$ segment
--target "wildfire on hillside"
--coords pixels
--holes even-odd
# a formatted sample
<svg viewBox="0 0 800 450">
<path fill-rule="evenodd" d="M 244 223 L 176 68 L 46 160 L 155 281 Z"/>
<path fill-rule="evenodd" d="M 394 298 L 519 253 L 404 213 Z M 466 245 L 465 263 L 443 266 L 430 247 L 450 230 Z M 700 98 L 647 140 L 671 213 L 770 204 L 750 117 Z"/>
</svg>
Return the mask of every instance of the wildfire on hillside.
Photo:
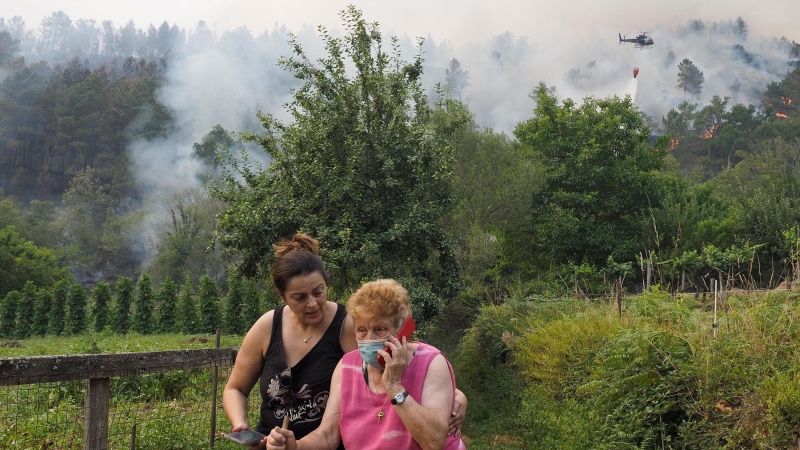
<svg viewBox="0 0 800 450">
<path fill-rule="evenodd" d="M 782 96 L 781 95 L 781 99 L 785 105 L 791 105 L 792 103 L 792 99 L 788 97 Z"/>
<path fill-rule="evenodd" d="M 671 151 L 675 149 L 679 144 L 680 140 L 678 139 L 676 139 L 672 138 L 674 139 L 670 139 L 670 144 L 667 150 L 667 151 Z"/>
<path fill-rule="evenodd" d="M 783 118 L 787 118 L 789 117 L 785 114 L 779 113 L 774 114 L 778 117 Z"/>
<path fill-rule="evenodd" d="M 717 125 L 713 125 L 710 129 L 704 130 L 700 137 L 703 139 L 709 139 L 713 137 L 715 132 L 719 129 L 720 125 L 721 124 L 715 124 Z"/>
</svg>

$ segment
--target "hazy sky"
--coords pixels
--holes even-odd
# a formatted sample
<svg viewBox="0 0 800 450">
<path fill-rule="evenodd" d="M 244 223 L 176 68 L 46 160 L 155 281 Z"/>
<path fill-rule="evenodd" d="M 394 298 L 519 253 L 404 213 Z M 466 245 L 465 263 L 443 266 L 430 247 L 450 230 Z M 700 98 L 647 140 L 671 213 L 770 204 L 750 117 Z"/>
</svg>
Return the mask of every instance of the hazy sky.
<svg viewBox="0 0 800 450">
<path fill-rule="evenodd" d="M 380 22 L 384 31 L 397 35 L 422 36 L 431 35 L 438 43 L 446 39 L 457 45 L 472 42 L 478 42 L 508 30 L 518 36 L 528 36 L 532 42 L 542 42 L 549 38 L 559 39 L 566 33 L 574 40 L 594 34 L 615 36 L 617 31 L 650 30 L 658 25 L 683 23 L 690 19 L 717 21 L 743 17 L 750 27 L 751 37 L 784 37 L 800 42 L 800 0 L 574 0 L 568 3 L 561 1 L 501 0 L 403 0 L 342 1 L 337 0 L 4 0 L 0 9 L 0 17 L 22 16 L 30 27 L 36 27 L 43 17 L 61 9 L 73 19 L 111 20 L 118 26 L 132 18 L 140 28 L 165 21 L 189 29 L 200 20 L 205 20 L 217 33 L 244 25 L 256 34 L 279 23 L 298 31 L 303 25 L 337 27 L 340 23 L 337 13 L 351 3 L 364 11 L 366 20 Z"/>
</svg>

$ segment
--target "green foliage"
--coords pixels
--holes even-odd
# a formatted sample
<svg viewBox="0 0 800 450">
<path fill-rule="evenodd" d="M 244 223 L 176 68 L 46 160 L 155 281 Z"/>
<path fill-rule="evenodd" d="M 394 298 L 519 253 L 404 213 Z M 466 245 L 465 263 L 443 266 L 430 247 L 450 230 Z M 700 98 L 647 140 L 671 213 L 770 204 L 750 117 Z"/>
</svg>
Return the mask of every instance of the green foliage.
<svg viewBox="0 0 800 450">
<path fill-rule="evenodd" d="M 31 336 L 33 332 L 33 324 L 35 312 L 35 308 L 37 289 L 33 282 L 27 281 L 22 291 L 22 296 L 17 307 L 17 322 L 15 334 L 17 338 L 25 339 Z"/>
<path fill-rule="evenodd" d="M 386 54 L 378 25 L 367 23 L 358 10 L 351 6 L 343 14 L 346 36 L 337 39 L 321 27 L 321 35 L 327 54 L 314 65 L 295 38 L 290 41 L 294 55 L 280 60 L 279 64 L 303 83 L 286 107 L 294 122 L 285 125 L 270 115 L 259 115 L 265 133 L 246 135 L 245 140 L 258 143 L 273 159 L 268 169 L 231 163 L 230 170 L 210 192 L 231 206 L 219 218 L 218 229 L 222 245 L 242 256 L 240 267 L 244 276 L 267 274 L 272 244 L 301 230 L 320 240 L 322 254 L 337 290 L 348 291 L 367 279 L 382 277 L 417 279 L 441 298 L 452 298 L 461 290 L 462 282 L 454 248 L 440 222 L 452 206 L 453 153 L 443 136 L 437 132 L 430 106 L 419 81 L 422 74 L 421 51 L 410 63 L 400 59 L 398 39 L 391 40 L 391 52 Z"/>
<path fill-rule="evenodd" d="M 109 308 L 111 301 L 111 289 L 108 283 L 104 282 L 100 282 L 92 291 L 92 297 L 94 301 L 94 307 L 92 313 L 94 324 L 94 331 L 99 332 L 103 331 L 108 324 Z"/>
<path fill-rule="evenodd" d="M 179 306 L 178 327 L 180 331 L 187 334 L 196 332 L 199 325 L 197 306 L 193 296 L 193 287 L 190 278 L 187 277 L 181 294 Z"/>
<path fill-rule="evenodd" d="M 258 320 L 264 312 L 262 309 L 260 294 L 258 285 L 255 280 L 249 279 L 242 280 L 243 298 L 242 314 L 243 318 L 243 329 L 246 330 Z"/>
<path fill-rule="evenodd" d="M 531 244 L 524 246 L 529 259 L 540 264 L 569 263 L 578 266 L 585 262 L 594 267 L 602 267 L 610 254 L 620 261 L 631 261 L 641 247 L 636 224 L 649 208 L 659 206 L 663 194 L 657 175 L 662 163 L 666 143 L 662 138 L 653 149 L 648 147 L 649 130 L 629 97 L 602 99 L 587 98 L 579 108 L 570 98 L 559 105 L 557 99 L 540 86 L 535 92 L 537 104 L 532 118 L 517 125 L 515 134 L 521 143 L 541 155 L 545 167 L 543 189 L 534 196 L 532 208 L 527 214 L 528 225 L 525 231 Z"/>
<path fill-rule="evenodd" d="M 587 402 L 600 426 L 598 433 L 603 444 L 600 448 L 660 448 L 666 444 L 678 447 L 682 444 L 678 435 L 679 427 L 687 420 L 697 387 L 692 364 L 692 351 L 688 343 L 679 337 L 655 328 L 645 327 L 637 330 L 622 330 L 597 354 L 590 381 L 579 388 L 578 394 L 590 397 Z"/>
<path fill-rule="evenodd" d="M 52 334 L 53 330 L 49 326 L 50 321 L 49 320 L 54 301 L 54 295 L 49 289 L 39 289 L 36 296 L 36 302 L 34 314 L 32 333 L 35 336 L 43 336 L 47 334 Z"/>
<path fill-rule="evenodd" d="M 678 83 L 675 88 L 684 91 L 684 97 L 687 92 L 691 98 L 698 97 L 702 91 L 702 85 L 704 81 L 704 74 L 687 57 L 678 64 Z"/>
<path fill-rule="evenodd" d="M 22 299 L 22 295 L 17 291 L 11 291 L 5 295 L 2 306 L 2 310 L 0 314 L 0 336 L 7 338 L 13 338 L 16 333 L 17 310 Z"/>
<path fill-rule="evenodd" d="M 37 287 L 48 287 L 67 275 L 66 269 L 62 267 L 53 251 L 46 248 L 37 247 L 33 242 L 23 239 L 12 225 L 0 230 L 0 267 L 4 268 L 0 272 L 0 297 L 4 297 L 9 292 L 13 290 L 21 290 L 28 281 L 32 281 Z"/>
<path fill-rule="evenodd" d="M 203 274 L 200 281 L 200 296 L 199 301 L 200 305 L 199 332 L 209 334 L 214 334 L 221 325 L 219 303 L 219 289 L 217 283 L 208 276 Z"/>
<path fill-rule="evenodd" d="M 134 288 L 132 279 L 128 277 L 119 278 L 115 287 L 115 300 L 112 330 L 116 333 L 127 333 L 130 327 L 130 317 L 131 307 L 133 302 Z"/>
<path fill-rule="evenodd" d="M 51 312 L 49 319 L 52 334 L 59 335 L 63 333 L 65 329 L 66 316 L 67 310 L 67 302 L 69 294 L 69 291 L 71 284 L 68 280 L 62 279 L 53 286 L 53 294 L 54 300 L 52 305 Z"/>
<path fill-rule="evenodd" d="M 158 296 L 159 301 L 158 312 L 158 331 L 162 333 L 176 332 L 176 314 L 178 299 L 178 285 L 168 276 L 161 286 Z"/>
<path fill-rule="evenodd" d="M 246 330 L 244 320 L 243 311 L 244 291 L 242 281 L 237 272 L 233 270 L 229 272 L 228 283 L 228 292 L 226 297 L 225 316 L 224 314 L 223 332 L 228 334 L 243 335 Z"/>
<path fill-rule="evenodd" d="M 147 273 L 143 273 L 138 282 L 138 286 L 134 310 L 132 329 L 141 334 L 150 334 L 154 329 L 153 317 L 154 303 L 152 288 L 152 281 Z"/>
<path fill-rule="evenodd" d="M 70 286 L 67 300 L 65 326 L 65 331 L 70 334 L 76 335 L 85 332 L 87 327 L 87 313 L 86 309 L 87 303 L 87 297 L 86 292 L 82 286 L 78 283 L 74 283 Z"/>
</svg>

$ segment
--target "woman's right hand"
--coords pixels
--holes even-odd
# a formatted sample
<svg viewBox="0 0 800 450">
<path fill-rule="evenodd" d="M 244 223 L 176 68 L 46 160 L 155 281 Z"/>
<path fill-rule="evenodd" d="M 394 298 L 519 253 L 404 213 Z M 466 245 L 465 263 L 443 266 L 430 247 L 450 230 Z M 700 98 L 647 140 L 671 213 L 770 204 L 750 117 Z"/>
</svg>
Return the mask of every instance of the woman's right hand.
<svg viewBox="0 0 800 450">
<path fill-rule="evenodd" d="M 269 450 L 296 450 L 297 446 L 294 434 L 291 430 L 275 427 L 266 438 L 266 448 Z"/>
</svg>

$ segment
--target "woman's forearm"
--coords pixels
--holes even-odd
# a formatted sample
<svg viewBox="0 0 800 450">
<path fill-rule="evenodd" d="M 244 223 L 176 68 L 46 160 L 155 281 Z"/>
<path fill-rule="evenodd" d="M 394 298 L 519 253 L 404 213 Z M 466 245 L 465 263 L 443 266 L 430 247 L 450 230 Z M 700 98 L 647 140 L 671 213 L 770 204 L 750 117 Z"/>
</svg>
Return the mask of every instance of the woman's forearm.
<svg viewBox="0 0 800 450">
<path fill-rule="evenodd" d="M 239 390 L 231 388 L 226 388 L 223 392 L 223 409 L 234 429 L 243 425 L 249 426 L 247 416 L 247 397 Z"/>
</svg>

